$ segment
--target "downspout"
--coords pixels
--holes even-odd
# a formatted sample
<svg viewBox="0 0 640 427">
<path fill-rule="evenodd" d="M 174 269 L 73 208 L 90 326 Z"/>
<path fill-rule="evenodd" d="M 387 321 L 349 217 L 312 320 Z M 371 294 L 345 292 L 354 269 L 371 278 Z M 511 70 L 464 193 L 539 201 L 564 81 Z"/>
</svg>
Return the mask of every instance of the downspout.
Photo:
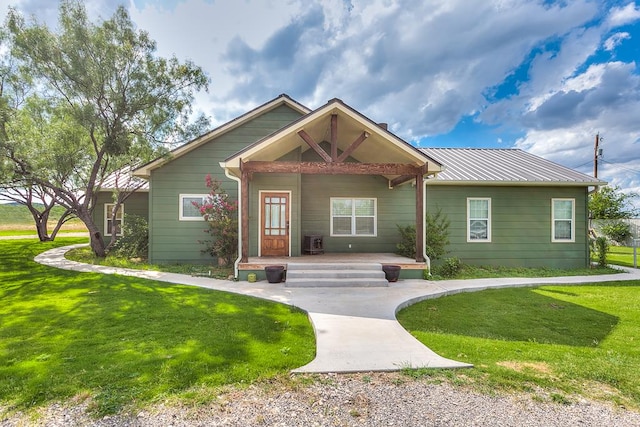
<svg viewBox="0 0 640 427">
<path fill-rule="evenodd" d="M 426 240 L 427 230 L 426 216 L 427 208 L 427 180 L 423 177 L 422 181 L 423 189 L 423 213 L 422 215 L 423 227 L 422 227 L 424 235 L 422 241 L 423 239 L 423 256 L 425 260 L 429 272 L 429 276 L 431 276 L 431 261 L 427 254 L 426 248 L 426 244 L 427 238 Z"/>
<path fill-rule="evenodd" d="M 237 191 L 238 195 L 237 197 L 238 209 L 237 213 L 238 217 L 238 256 L 234 263 L 234 276 L 237 280 L 239 276 L 239 264 L 242 258 L 242 250 L 241 246 L 242 238 L 242 227 L 240 226 L 241 216 L 242 208 L 243 210 L 242 202 L 241 187 L 242 189 L 241 180 L 242 179 L 230 174 L 229 168 L 223 167 L 225 172 L 225 176 L 232 180 L 237 182 L 238 187 Z"/>
</svg>

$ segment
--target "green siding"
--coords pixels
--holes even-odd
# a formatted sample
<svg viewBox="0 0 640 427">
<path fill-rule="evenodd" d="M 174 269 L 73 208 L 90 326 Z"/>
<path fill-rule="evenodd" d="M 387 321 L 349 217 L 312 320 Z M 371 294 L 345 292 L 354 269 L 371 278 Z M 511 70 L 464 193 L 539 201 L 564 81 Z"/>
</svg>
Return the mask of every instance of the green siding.
<svg viewBox="0 0 640 427">
<path fill-rule="evenodd" d="M 325 252 L 343 253 L 352 252 L 374 253 L 379 252 L 395 252 L 399 237 L 397 224 L 405 225 L 415 223 L 415 188 L 411 185 L 405 185 L 392 189 L 388 189 L 388 182 L 385 178 L 378 176 L 348 175 L 303 175 L 302 180 L 302 221 L 301 236 L 312 234 L 322 234 Z M 332 237 L 330 231 L 330 197 L 377 198 L 377 237 L 356 236 Z"/>
<path fill-rule="evenodd" d="M 490 187 L 468 186 L 427 186 L 427 199 L 428 211 L 434 213 L 440 208 L 450 221 L 450 243 L 447 256 L 457 256 L 465 263 L 473 265 L 492 265 L 559 268 L 580 268 L 588 265 L 587 216 L 586 212 L 587 188 L 565 187 Z M 491 242 L 467 242 L 467 204 L 467 197 L 491 197 L 491 215 L 492 231 Z M 575 198 L 575 243 L 555 243 L 551 241 L 551 207 L 553 198 Z"/>
<path fill-rule="evenodd" d="M 124 211 L 125 215 L 135 215 L 140 216 L 148 220 L 148 204 L 149 194 L 146 192 L 135 192 L 128 197 L 124 203 Z M 96 202 L 96 207 L 93 212 L 93 217 L 94 221 L 101 233 L 104 234 L 105 226 L 105 204 L 113 203 L 113 193 L 104 191 L 99 193 Z M 105 242 L 110 242 L 111 238 L 110 236 L 105 236 Z"/>
<path fill-rule="evenodd" d="M 202 263 L 212 262 L 211 256 L 200 253 L 204 246 L 197 241 L 207 239 L 209 235 L 204 232 L 206 225 L 203 221 L 179 221 L 179 194 L 206 194 L 208 190 L 205 185 L 205 176 L 210 173 L 212 178 L 221 182 L 223 187 L 232 198 L 237 198 L 237 183 L 226 177 L 219 163 L 251 144 L 299 118 L 300 114 L 286 106 L 280 106 L 209 142 L 153 171 L 151 175 L 150 220 L 150 260 L 155 263 L 185 262 Z"/>
</svg>

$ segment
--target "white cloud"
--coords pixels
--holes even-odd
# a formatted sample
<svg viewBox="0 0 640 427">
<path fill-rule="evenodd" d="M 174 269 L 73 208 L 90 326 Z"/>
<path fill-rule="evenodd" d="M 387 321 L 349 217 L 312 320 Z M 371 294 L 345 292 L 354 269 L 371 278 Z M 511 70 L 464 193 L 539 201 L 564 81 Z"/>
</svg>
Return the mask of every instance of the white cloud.
<svg viewBox="0 0 640 427">
<path fill-rule="evenodd" d="M 219 124 L 283 92 L 314 108 L 337 96 L 374 120 L 388 122 L 392 130 L 408 140 L 449 132 L 467 115 L 486 124 L 506 126 L 524 135 L 515 145 L 573 167 L 592 160 L 591 145 L 596 131 L 605 135 L 605 155 L 612 163 L 624 158 L 631 170 L 640 168 L 633 158 L 640 157 L 639 143 L 640 87 L 637 64 L 614 58 L 629 58 L 617 53 L 636 33 L 629 26 L 640 21 L 640 8 L 633 2 L 617 3 L 607 10 L 607 3 L 585 0 L 550 2 L 539 0 L 254 0 L 231 1 L 207 0 L 143 1 L 129 0 L 128 8 L 134 21 L 157 41 L 159 54 L 193 60 L 211 75 L 210 94 L 199 94 L 196 105 Z M 57 4 L 46 0 L 9 0 L 25 9 L 49 17 L 57 15 Z M 630 171 L 604 164 L 602 172 L 631 185 L 638 185 Z M 118 0 L 90 0 L 90 10 L 106 18 L 115 8 Z M 513 85 L 507 98 L 497 99 L 497 93 L 506 86 Z"/>
<path fill-rule="evenodd" d="M 612 51 L 618 46 L 625 40 L 632 38 L 628 32 L 618 32 L 609 37 L 604 43 L 604 48 L 608 51 Z"/>
<path fill-rule="evenodd" d="M 626 6 L 620 7 L 613 7 L 610 12 L 607 19 L 607 24 L 612 28 L 632 23 L 640 19 L 640 7 L 636 6 L 634 2 L 629 2 Z"/>
</svg>

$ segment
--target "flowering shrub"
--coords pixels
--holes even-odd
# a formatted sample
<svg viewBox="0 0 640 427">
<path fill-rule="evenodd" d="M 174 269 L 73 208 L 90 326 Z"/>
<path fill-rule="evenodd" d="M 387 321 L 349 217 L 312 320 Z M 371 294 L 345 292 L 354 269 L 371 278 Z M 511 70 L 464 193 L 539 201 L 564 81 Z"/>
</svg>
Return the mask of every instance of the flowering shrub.
<svg viewBox="0 0 640 427">
<path fill-rule="evenodd" d="M 228 266 L 233 262 L 237 255 L 238 237 L 238 225 L 237 214 L 238 206 L 236 201 L 229 200 L 229 195 L 221 187 L 220 182 L 213 180 L 208 173 L 205 179 L 206 185 L 209 189 L 209 193 L 202 204 L 193 201 L 193 203 L 210 227 L 205 231 L 213 238 L 209 240 L 199 241 L 199 243 L 206 245 L 204 252 L 216 257 L 223 259 Z"/>
</svg>

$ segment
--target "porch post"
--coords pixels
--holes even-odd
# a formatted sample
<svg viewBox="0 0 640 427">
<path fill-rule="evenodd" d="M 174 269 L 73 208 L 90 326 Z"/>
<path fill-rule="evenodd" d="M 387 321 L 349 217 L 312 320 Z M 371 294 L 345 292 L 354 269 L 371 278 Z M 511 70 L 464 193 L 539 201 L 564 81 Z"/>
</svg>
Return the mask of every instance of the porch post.
<svg viewBox="0 0 640 427">
<path fill-rule="evenodd" d="M 249 187 L 250 173 L 242 171 L 241 176 L 241 242 L 241 262 L 248 263 L 249 230 Z"/>
<path fill-rule="evenodd" d="M 419 174 L 415 176 L 416 184 L 415 182 L 416 194 L 416 262 L 423 262 L 425 261 L 423 253 L 424 232 L 423 209 L 424 208 L 423 203 L 424 194 L 423 175 Z"/>
</svg>

